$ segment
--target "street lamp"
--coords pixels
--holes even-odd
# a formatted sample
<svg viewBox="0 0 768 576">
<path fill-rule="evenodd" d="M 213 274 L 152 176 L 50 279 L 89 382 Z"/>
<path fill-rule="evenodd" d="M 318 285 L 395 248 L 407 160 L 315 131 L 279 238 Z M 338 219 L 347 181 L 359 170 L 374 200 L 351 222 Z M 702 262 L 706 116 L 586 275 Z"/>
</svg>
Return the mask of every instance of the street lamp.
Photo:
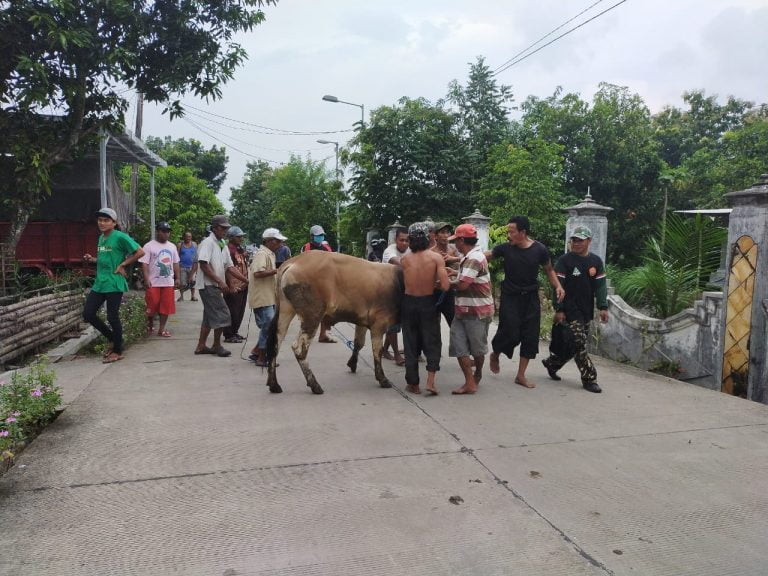
<svg viewBox="0 0 768 576">
<path fill-rule="evenodd" d="M 341 103 L 353 106 L 359 107 L 361 110 L 361 130 L 364 126 L 364 104 L 359 104 L 353 103 L 340 100 L 335 96 L 331 95 L 323 95 L 322 100 L 331 102 L 336 103 Z"/>
<path fill-rule="evenodd" d="M 335 149 L 335 177 L 338 183 L 336 206 L 336 223 L 337 245 L 337 252 L 340 252 L 340 240 L 341 236 L 340 227 L 340 188 L 341 184 L 339 176 L 338 162 L 339 158 L 338 152 L 339 150 L 339 143 L 336 141 L 332 141 L 321 139 L 316 141 L 321 144 L 334 145 Z"/>
</svg>

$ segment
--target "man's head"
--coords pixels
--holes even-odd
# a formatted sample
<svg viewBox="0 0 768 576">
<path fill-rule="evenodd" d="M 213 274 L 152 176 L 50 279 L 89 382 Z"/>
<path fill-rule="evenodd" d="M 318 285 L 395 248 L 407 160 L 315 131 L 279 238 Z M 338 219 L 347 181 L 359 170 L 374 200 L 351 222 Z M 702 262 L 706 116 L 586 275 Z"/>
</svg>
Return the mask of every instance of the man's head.
<svg viewBox="0 0 768 576">
<path fill-rule="evenodd" d="M 262 241 L 263 245 L 273 252 L 276 252 L 282 244 L 288 238 L 280 233 L 279 229 L 275 228 L 266 228 L 262 235 Z"/>
<path fill-rule="evenodd" d="M 437 222 L 435 225 L 435 236 L 436 242 L 442 246 L 446 246 L 448 242 L 448 239 L 452 233 L 453 229 L 450 223 L 444 222 Z"/>
<path fill-rule="evenodd" d="M 98 230 L 102 233 L 110 232 L 117 227 L 117 213 L 112 209 L 104 207 L 96 212 Z"/>
<path fill-rule="evenodd" d="M 578 255 L 584 256 L 589 253 L 589 248 L 591 244 L 592 234 L 591 230 L 586 226 L 577 226 L 574 230 L 570 237 L 570 251 Z"/>
<path fill-rule="evenodd" d="M 167 242 L 169 238 L 171 230 L 171 227 L 169 223 L 165 221 L 161 221 L 156 224 L 156 238 L 158 242 L 163 243 Z"/>
<path fill-rule="evenodd" d="M 395 232 L 395 242 L 396 248 L 399 253 L 405 253 L 408 248 L 409 244 L 409 240 L 408 231 L 406 228 L 397 228 Z"/>
<path fill-rule="evenodd" d="M 478 239 L 478 234 L 474 225 L 466 223 L 458 226 L 454 234 L 448 238 L 450 242 L 455 242 L 456 247 L 462 254 L 466 254 L 476 246 Z"/>
<path fill-rule="evenodd" d="M 192 241 L 192 232 L 190 231 L 186 231 L 183 235 L 183 241 L 186 243 L 188 243 Z"/>
<path fill-rule="evenodd" d="M 418 222 L 410 225 L 408 229 L 408 237 L 410 251 L 415 253 L 427 249 L 430 244 L 430 225 L 426 222 Z"/>
<path fill-rule="evenodd" d="M 243 242 L 245 235 L 244 231 L 238 226 L 232 226 L 228 229 L 227 234 L 230 242 L 234 244 L 239 245 Z"/>
<path fill-rule="evenodd" d="M 528 217 L 521 215 L 516 215 L 509 219 L 507 230 L 508 241 L 514 245 L 519 245 L 524 244 L 527 240 L 530 227 L 530 223 Z"/>
<path fill-rule="evenodd" d="M 427 225 L 428 233 L 428 237 L 431 246 L 435 242 L 436 236 L 436 226 L 435 222 L 430 219 L 423 222 Z"/>
<path fill-rule="evenodd" d="M 219 241 L 220 240 L 225 237 L 228 231 L 231 226 L 226 215 L 220 215 L 216 215 L 212 218 L 210 226 L 211 231 Z"/>
<path fill-rule="evenodd" d="M 312 243 L 321 244 L 325 239 L 325 233 L 323 227 L 319 225 L 313 225 L 310 229 L 310 235 Z"/>
</svg>

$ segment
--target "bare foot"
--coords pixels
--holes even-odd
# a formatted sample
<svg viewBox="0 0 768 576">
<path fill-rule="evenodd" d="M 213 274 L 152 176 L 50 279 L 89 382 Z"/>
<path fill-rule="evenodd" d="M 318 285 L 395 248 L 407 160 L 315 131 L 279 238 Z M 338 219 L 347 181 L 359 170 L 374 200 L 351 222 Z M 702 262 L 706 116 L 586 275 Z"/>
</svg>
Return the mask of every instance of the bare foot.
<svg viewBox="0 0 768 576">
<path fill-rule="evenodd" d="M 475 394 L 477 391 L 477 386 L 472 387 L 465 385 L 459 388 L 452 391 L 452 395 L 464 395 Z"/>
<path fill-rule="evenodd" d="M 406 387 L 406 391 L 410 393 L 418 395 L 419 394 L 421 394 L 421 389 L 420 391 L 419 385 L 412 385 L 408 384 Z"/>
<path fill-rule="evenodd" d="M 438 396 L 439 394 L 437 390 L 436 389 L 427 387 L 426 392 L 426 396 Z"/>
<path fill-rule="evenodd" d="M 531 382 L 524 377 L 519 377 L 519 376 L 515 378 L 514 382 L 517 384 L 527 388 L 531 389 L 535 388 L 535 384 Z"/>
<path fill-rule="evenodd" d="M 479 385 L 480 381 L 481 383 L 482 375 L 482 371 L 475 370 L 473 374 L 474 379 L 477 384 Z"/>
<path fill-rule="evenodd" d="M 501 371 L 500 370 L 499 355 L 493 352 L 490 354 L 489 363 L 490 369 L 492 373 L 497 374 Z"/>
<path fill-rule="evenodd" d="M 392 354 L 387 350 L 386 350 L 382 352 L 382 358 L 388 360 L 394 360 L 394 358 Z"/>
<path fill-rule="evenodd" d="M 404 366 L 406 362 L 405 359 L 405 358 L 398 354 L 398 355 L 395 356 L 395 362 L 397 366 Z"/>
</svg>

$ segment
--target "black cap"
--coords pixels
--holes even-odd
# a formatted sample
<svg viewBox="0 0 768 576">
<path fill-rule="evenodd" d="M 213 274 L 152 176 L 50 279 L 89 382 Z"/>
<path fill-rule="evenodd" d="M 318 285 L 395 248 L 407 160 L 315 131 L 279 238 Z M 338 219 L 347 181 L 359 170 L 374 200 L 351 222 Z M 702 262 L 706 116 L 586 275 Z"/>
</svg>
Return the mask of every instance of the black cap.
<svg viewBox="0 0 768 576">
<path fill-rule="evenodd" d="M 171 227 L 169 223 L 165 221 L 161 221 L 156 224 L 156 230 L 169 231 L 171 231 Z"/>
</svg>

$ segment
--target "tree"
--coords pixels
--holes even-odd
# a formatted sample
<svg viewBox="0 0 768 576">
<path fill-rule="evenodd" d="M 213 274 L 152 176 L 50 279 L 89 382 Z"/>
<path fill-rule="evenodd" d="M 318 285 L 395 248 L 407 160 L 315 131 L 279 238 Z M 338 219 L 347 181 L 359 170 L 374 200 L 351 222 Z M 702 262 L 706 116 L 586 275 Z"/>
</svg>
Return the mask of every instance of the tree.
<svg viewBox="0 0 768 576">
<path fill-rule="evenodd" d="M 160 156 L 171 166 L 181 167 L 183 166 L 190 167 L 197 176 L 207 182 L 208 187 L 218 194 L 223 183 L 226 178 L 226 167 L 228 160 L 225 147 L 220 148 L 214 145 L 209 150 L 205 150 L 201 143 L 194 139 L 187 140 L 183 138 L 173 140 L 169 135 L 163 139 L 150 136 L 145 141 L 148 148 Z"/>
<path fill-rule="evenodd" d="M 562 194 L 562 146 L 539 139 L 531 139 L 523 146 L 500 144 L 490 150 L 485 178 L 478 193 L 480 210 L 498 224 L 505 224 L 513 214 L 526 214 L 531 221 L 532 235 L 549 246 L 558 245 L 562 239 L 565 216 L 561 209 L 564 204 Z"/>
<path fill-rule="evenodd" d="M 511 86 L 498 85 L 492 72 L 485 62 L 484 57 L 478 57 L 475 63 L 470 65 L 469 78 L 466 87 L 461 86 L 456 79 L 449 84 L 447 100 L 458 108 L 460 135 L 468 148 L 472 177 L 471 188 L 473 192 L 485 174 L 483 170 L 489 152 L 492 147 L 509 140 L 510 130 L 508 115 L 509 109 L 508 104 L 513 101 Z"/>
<path fill-rule="evenodd" d="M 230 200 L 232 207 L 230 215 L 233 222 L 244 230 L 252 241 L 259 239 L 266 228 L 275 226 L 272 217 L 273 199 L 268 190 L 269 184 L 274 175 L 273 169 L 264 161 L 248 162 L 245 174 L 241 186 L 231 188 Z"/>
<path fill-rule="evenodd" d="M 179 99 L 190 92 L 199 98 L 220 98 L 222 85 L 232 77 L 247 55 L 233 37 L 238 32 L 251 30 L 265 19 L 261 7 L 277 0 L 226 0 L 187 2 L 156 0 L 152 2 L 73 0 L 20 0 L 0 3 L 0 131 L 4 136 L 0 166 L 0 194 L 13 216 L 6 246 L 11 256 L 31 213 L 49 188 L 51 169 L 93 145 L 101 129 L 121 130 L 128 103 L 127 87 L 143 94 L 146 101 L 164 103 L 172 117 L 184 113 Z M 56 118 L 42 123 L 38 114 L 51 110 Z"/>
<path fill-rule="evenodd" d="M 192 168 L 170 166 L 155 170 L 155 222 L 168 221 L 173 229 L 172 238 L 179 242 L 184 231 L 189 230 L 193 233 L 193 238 L 199 239 L 205 235 L 207 226 L 213 215 L 224 213 L 224 207 L 204 180 L 196 176 Z M 150 194 L 140 194 L 137 206 L 139 222 L 132 230 L 132 235 L 140 242 L 145 242 L 151 237 Z M 149 172 L 143 165 L 139 171 L 139 189 L 149 190 Z M 122 185 L 126 186 L 130 180 L 130 167 L 124 165 L 120 174 Z"/>
<path fill-rule="evenodd" d="M 355 150 L 344 154 L 344 159 L 355 167 L 350 190 L 353 202 L 351 209 L 361 229 L 388 226 L 396 220 L 411 222 L 423 219 L 429 215 L 437 219 L 457 221 L 472 207 L 473 199 L 469 192 L 468 154 L 458 132 L 457 116 L 423 99 L 402 98 L 397 106 L 383 106 L 371 112 L 370 123 L 351 141 Z"/>
</svg>

